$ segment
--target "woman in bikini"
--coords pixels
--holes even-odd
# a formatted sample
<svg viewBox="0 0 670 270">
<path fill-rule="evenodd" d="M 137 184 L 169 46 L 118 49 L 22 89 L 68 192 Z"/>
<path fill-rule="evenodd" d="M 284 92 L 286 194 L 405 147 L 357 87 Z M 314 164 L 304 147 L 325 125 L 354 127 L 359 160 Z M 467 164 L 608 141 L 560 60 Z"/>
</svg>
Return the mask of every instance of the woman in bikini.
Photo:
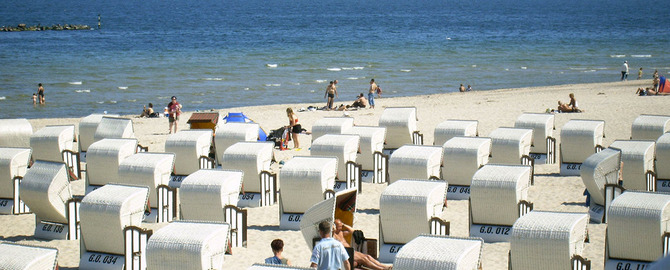
<svg viewBox="0 0 670 270">
<path fill-rule="evenodd" d="M 287 116 L 289 120 L 289 126 L 286 127 L 291 129 L 290 130 L 292 138 L 292 139 L 294 143 L 294 147 L 297 151 L 301 150 L 298 138 L 298 134 L 302 132 L 302 128 L 300 124 L 298 124 L 298 120 L 297 116 L 290 107 L 286 109 Z"/>
</svg>

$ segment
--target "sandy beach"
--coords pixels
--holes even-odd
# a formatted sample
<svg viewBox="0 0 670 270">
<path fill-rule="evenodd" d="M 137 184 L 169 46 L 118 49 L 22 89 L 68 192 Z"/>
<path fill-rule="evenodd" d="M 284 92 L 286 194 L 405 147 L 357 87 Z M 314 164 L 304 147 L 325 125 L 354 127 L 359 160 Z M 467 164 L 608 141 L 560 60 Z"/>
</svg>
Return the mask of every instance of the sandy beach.
<svg viewBox="0 0 670 270">
<path fill-rule="evenodd" d="M 568 94 L 573 92 L 583 113 L 556 113 L 554 134 L 560 144 L 560 129 L 570 119 L 593 119 L 606 121 L 604 147 L 616 140 L 626 140 L 630 138 L 632 121 L 640 114 L 668 114 L 667 105 L 670 97 L 656 96 L 639 97 L 634 94 L 637 88 L 651 86 L 651 80 L 631 80 L 626 82 L 567 85 L 454 93 L 375 99 L 377 108 L 346 112 L 354 119 L 355 125 L 376 125 L 384 107 L 416 106 L 418 114 L 418 128 L 424 136 L 424 144 L 432 145 L 434 126 L 448 119 L 479 120 L 479 136 L 486 136 L 497 127 L 512 127 L 517 117 L 524 112 L 542 113 L 557 106 L 557 100 L 569 102 Z M 278 206 L 248 209 L 248 242 L 246 248 L 233 248 L 233 255 L 225 255 L 224 269 L 246 269 L 254 263 L 262 263 L 264 258 L 271 256 L 270 242 L 277 237 L 284 240 L 284 256 L 290 259 L 294 265 L 308 267 L 311 252 L 299 231 L 287 231 L 278 229 Z M 558 164 L 546 165 L 535 166 L 535 184 L 529 189 L 529 197 L 536 210 L 575 212 L 587 212 L 583 194 L 584 186 L 580 177 L 562 177 L 558 175 L 559 169 Z M 33 213 L 15 216 L 0 216 L 0 240 L 59 248 L 58 262 L 61 269 L 77 269 L 79 262 L 79 241 L 54 240 L 50 241 L 34 239 L 35 219 Z M 367 238 L 378 238 L 379 195 L 388 184 L 375 184 L 363 183 L 363 193 L 358 196 L 355 229 L 363 230 Z M 324 106 L 325 101 L 318 104 L 285 104 L 235 108 L 218 110 L 223 116 L 229 112 L 242 112 L 259 124 L 268 132 L 288 123 L 285 111 L 287 107 L 297 109 L 310 106 Z M 168 130 L 167 118 L 137 118 L 132 115 L 136 135 L 141 145 L 148 146 L 150 152 L 163 152 Z M 603 269 L 604 243 L 606 225 L 588 224 L 590 242 L 585 245 L 584 256 L 592 262 L 593 269 Z M 468 236 L 468 201 L 450 201 L 442 217 L 451 223 L 451 234 L 457 236 Z M 509 243 L 485 244 L 483 252 L 483 269 L 507 269 Z M 343 116 L 343 111 L 307 111 L 296 112 L 303 127 L 310 131 L 313 123 L 323 117 Z M 300 135 L 301 150 L 275 151 L 276 161 L 287 160 L 296 155 L 309 155 L 311 135 Z M 59 119 L 30 119 L 34 131 L 47 125 L 66 124 L 78 124 L 81 118 L 63 118 Z M 84 181 L 72 182 L 75 194 L 84 194 Z M 180 130 L 189 128 L 186 122 L 190 116 L 190 112 L 182 115 L 179 124 Z M 357 93 L 341 89 L 340 97 L 354 97 Z M 335 100 L 336 104 L 351 104 L 352 100 Z M 161 225 L 146 226 L 152 229 L 159 229 Z M 278 164 L 273 164 L 273 171 L 278 172 Z"/>
</svg>

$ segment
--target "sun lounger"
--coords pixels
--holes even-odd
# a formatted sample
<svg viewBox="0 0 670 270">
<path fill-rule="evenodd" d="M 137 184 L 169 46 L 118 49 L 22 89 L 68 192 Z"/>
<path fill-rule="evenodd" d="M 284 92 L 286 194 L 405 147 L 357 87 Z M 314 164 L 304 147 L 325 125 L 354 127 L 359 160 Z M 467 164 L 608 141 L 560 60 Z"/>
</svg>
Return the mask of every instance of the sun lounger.
<svg viewBox="0 0 670 270">
<path fill-rule="evenodd" d="M 454 137 L 443 144 L 443 165 L 441 178 L 449 183 L 447 198 L 457 200 L 467 200 L 470 195 L 470 187 L 473 176 L 477 170 L 488 163 L 491 150 L 491 139 L 481 137 Z"/>
<path fill-rule="evenodd" d="M 589 270 L 591 262 L 583 258 L 584 243 L 587 236 L 588 215 L 584 213 L 573 213 L 551 212 L 533 211 L 518 219 L 514 224 L 510 244 L 510 252 L 509 269 L 514 270 L 534 269 L 555 270 Z"/>
<path fill-rule="evenodd" d="M 325 117 L 316 121 L 312 126 L 312 142 L 318 138 L 324 135 L 329 134 L 343 134 L 353 127 L 354 123 L 354 118 L 350 117 Z"/>
<path fill-rule="evenodd" d="M 0 269 L 17 270 L 43 270 L 47 269 L 58 270 L 58 265 L 57 261 L 58 253 L 58 249 L 54 248 L 45 247 L 31 246 L 6 242 L 0 243 Z"/>
<path fill-rule="evenodd" d="M 48 239 L 66 239 L 71 240 L 78 239 L 79 232 L 78 227 L 79 219 L 77 209 L 80 200 L 74 198 L 71 190 L 67 166 L 63 163 L 37 160 L 33 165 L 26 173 L 23 179 L 20 183 L 21 196 L 25 203 L 35 215 L 36 219 L 35 234 L 35 238 Z"/>
<path fill-rule="evenodd" d="M 29 212 L 29 210 L 21 198 L 20 191 L 20 183 L 24 176 L 30 163 L 31 155 L 31 148 L 22 148 L 0 147 L 0 214 L 21 214 Z"/>
<path fill-rule="evenodd" d="M 385 154 L 390 154 L 392 150 L 397 149 L 406 144 L 410 144 L 423 145 L 423 135 L 418 131 L 417 124 L 418 119 L 416 107 L 388 107 L 383 110 L 377 126 L 386 127 L 387 131 L 386 144 L 384 148 L 390 150 Z"/>
<path fill-rule="evenodd" d="M 178 177 L 172 179 L 170 185 L 175 188 L 178 188 L 181 181 L 176 178 L 182 178 L 200 169 L 200 157 L 209 155 L 212 138 L 212 130 L 184 130 L 179 132 L 169 135 L 165 143 L 165 153 L 175 153 L 175 158 L 174 175 Z"/>
<path fill-rule="evenodd" d="M 243 171 L 201 169 L 187 176 L 182 183 L 179 191 L 180 211 L 182 220 L 196 220 L 207 221 L 226 222 L 231 225 L 229 240 L 230 239 L 233 247 L 237 247 L 246 246 L 247 224 L 247 211 L 237 207 L 239 195 L 241 191 L 243 175 Z"/>
<path fill-rule="evenodd" d="M 533 210 L 533 204 L 528 201 L 528 191 L 530 184 L 530 175 L 532 171 L 528 165 L 507 165 L 489 164 L 484 166 L 473 175 L 470 192 L 470 236 L 483 238 L 487 242 L 505 242 L 510 240 L 512 226 L 517 219 Z"/>
<path fill-rule="evenodd" d="M 609 146 L 621 150 L 621 159 L 625 165 L 625 170 L 622 171 L 623 175 L 623 187 L 628 190 L 655 191 L 656 189 L 656 181 L 648 176 L 649 173 L 654 174 L 655 146 L 655 141 L 630 141 L 616 140 Z"/>
<path fill-rule="evenodd" d="M 256 123 L 229 122 L 219 126 L 215 134 L 215 139 L 216 157 L 221 164 L 222 162 L 224 153 L 227 148 L 238 142 L 251 142 L 258 141 L 260 125 Z"/>
<path fill-rule="evenodd" d="M 655 163 L 656 179 L 656 190 L 663 192 L 670 192 L 670 166 L 664 164 L 670 164 L 670 133 L 665 133 L 664 135 L 660 136 L 656 142 L 656 159 Z"/>
<path fill-rule="evenodd" d="M 400 270 L 424 270 L 441 269 L 445 270 L 468 269 L 481 269 L 481 260 L 484 242 L 481 238 L 468 238 L 448 236 L 428 235 L 420 235 L 406 244 L 398 253 L 393 264 L 393 269 Z"/>
<path fill-rule="evenodd" d="M 273 155 L 274 143 L 270 142 L 238 142 L 227 148 L 221 160 L 223 169 L 234 169 L 244 171 L 243 186 L 244 190 L 240 194 L 237 207 L 250 207 L 269 206 L 277 202 L 276 194 L 278 189 L 277 184 L 277 178 L 276 174 L 270 172 L 270 167 L 274 158 Z"/>
<path fill-rule="evenodd" d="M 147 203 L 149 191 L 147 187 L 134 186 L 115 184 L 108 184 L 93 191 L 84 197 L 79 210 L 81 217 L 81 228 L 82 238 L 80 250 L 80 262 L 79 269 L 120 269 L 147 269 L 146 257 L 147 239 L 153 233 L 140 227 Z"/>
<path fill-rule="evenodd" d="M 295 230 L 299 229 L 300 221 L 302 216 L 306 210 L 313 205 L 334 195 L 332 188 L 334 186 L 337 167 L 337 159 L 333 157 L 307 157 L 297 156 L 285 162 L 280 171 L 280 182 L 281 186 L 279 202 L 280 217 L 280 229 L 290 229 Z"/>
<path fill-rule="evenodd" d="M 356 208 L 356 198 L 357 192 L 355 188 L 351 188 L 338 192 L 333 196 L 312 206 L 305 212 L 300 221 L 300 230 L 309 248 L 313 249 L 315 243 L 320 240 L 320 236 L 318 226 L 322 221 L 328 221 L 332 223 L 336 219 L 340 219 L 342 223 L 353 227 L 354 219 L 354 215 Z M 348 242 L 351 242 L 351 235 L 348 239 L 344 239 Z"/>
<path fill-rule="evenodd" d="M 670 195 L 666 194 L 631 191 L 627 191 L 613 200 L 608 210 L 608 223 L 605 244 L 605 269 L 648 269 L 650 263 L 668 255 L 670 247 Z"/>
<path fill-rule="evenodd" d="M 604 136 L 604 130 L 605 122 L 601 120 L 573 120 L 568 121 L 563 127 L 560 134 L 561 138 L 560 153 L 560 175 L 565 176 L 576 176 L 580 175 L 580 168 L 585 159 L 604 148 L 602 145 Z"/>
<path fill-rule="evenodd" d="M 136 153 L 137 149 L 137 139 L 102 139 L 90 145 L 87 152 L 86 175 L 86 194 L 95 189 L 108 183 L 114 183 L 119 182 L 118 176 L 119 166 L 124 159 Z"/>
<path fill-rule="evenodd" d="M 498 128 L 490 133 L 490 137 L 492 141 L 490 163 L 515 165 L 519 164 L 531 166 L 531 185 L 534 180 L 533 176 L 534 168 L 534 159 L 529 156 L 531 147 L 533 144 L 533 130 L 524 128 Z"/>
<path fill-rule="evenodd" d="M 74 125 L 61 125 L 59 126 L 47 126 L 33 133 L 30 139 L 30 146 L 33 150 L 32 156 L 33 160 L 41 160 L 57 162 L 65 162 L 71 170 L 74 177 L 77 179 L 81 177 L 81 173 L 79 153 L 73 151 L 73 142 L 75 138 L 75 132 Z"/>
<path fill-rule="evenodd" d="M 446 198 L 446 192 L 447 184 L 443 181 L 408 180 L 403 179 L 395 182 L 386 187 L 380 196 L 380 212 L 379 216 L 380 226 L 380 250 L 379 261 L 383 263 L 392 263 L 398 251 L 407 243 L 421 234 L 431 233 L 429 234 L 449 235 L 449 223 L 441 219 L 443 208 Z"/>
<path fill-rule="evenodd" d="M 82 118 L 79 123 L 79 150 L 82 154 L 88 151 L 88 147 L 96 141 L 94 136 L 97 129 L 103 117 L 111 117 L 116 118 L 120 115 L 96 114 L 92 114 Z"/>
<path fill-rule="evenodd" d="M 447 120 L 435 126 L 434 135 L 434 141 L 433 145 L 440 146 L 454 137 L 474 137 L 479 136 L 478 129 L 478 120 Z"/>
<path fill-rule="evenodd" d="M 589 212 L 591 221 L 598 223 L 606 223 L 607 219 L 606 215 L 607 209 L 614 198 L 623 192 L 623 187 L 621 187 L 619 182 L 620 178 L 621 162 L 621 151 L 614 148 L 607 148 L 597 153 L 593 154 L 585 160 L 581 167 L 580 171 L 582 180 L 589 194 L 590 198 Z"/>
<path fill-rule="evenodd" d="M 174 188 L 168 186 L 175 158 L 173 153 L 146 153 L 142 152 L 131 155 L 126 158 L 119 164 L 118 171 L 118 183 L 145 186 L 149 188 L 149 198 L 148 202 L 151 207 L 150 211 L 145 218 L 145 222 L 170 222 L 176 215 L 176 196 Z"/>
<path fill-rule="evenodd" d="M 26 119 L 0 119 L 0 147 L 30 147 L 30 138 L 33 133 L 33 129 L 31 123 Z"/>
<path fill-rule="evenodd" d="M 361 166 L 355 162 L 360 148 L 360 137 L 356 135 L 326 134 L 314 140 L 311 146 L 311 155 L 318 156 L 330 156 L 338 158 L 338 166 L 335 186 L 332 190 L 336 191 L 352 188 L 357 188 L 361 192 Z"/>
<path fill-rule="evenodd" d="M 255 264 L 254 264 L 249 268 L 246 270 L 312 270 L 315 268 L 307 268 L 292 266 L 285 265 L 281 265 L 261 264 L 257 263 Z"/>
<path fill-rule="evenodd" d="M 554 114 L 524 113 L 517 118 L 514 127 L 517 128 L 524 128 L 533 129 L 533 143 L 530 149 L 530 157 L 535 158 L 535 163 L 548 164 L 556 164 L 556 140 L 553 136 L 553 132 L 555 129 L 555 125 Z"/>
<path fill-rule="evenodd" d="M 360 152 L 356 160 L 362 167 L 362 181 L 377 183 L 383 183 L 387 181 L 388 177 L 388 155 L 383 154 L 384 143 L 386 136 L 386 128 L 382 127 L 364 126 L 354 126 L 347 130 L 344 134 L 358 135 L 360 138 Z"/>
<path fill-rule="evenodd" d="M 439 179 L 440 175 L 440 167 L 442 163 L 442 147 L 436 146 L 405 145 L 399 148 L 390 155 L 389 162 L 389 183 L 392 183 L 400 179 Z"/>
<path fill-rule="evenodd" d="M 219 270 L 223 269 L 224 255 L 228 246 L 230 225 L 225 223 L 190 221 L 178 221 L 169 224 L 154 233 L 147 243 L 147 269 L 175 270 L 188 269 L 204 269 Z"/>
<path fill-rule="evenodd" d="M 646 115 L 642 114 L 644 115 L 640 115 L 633 121 L 631 131 L 631 140 L 651 140 L 656 141 L 659 137 L 668 132 L 670 132 L 670 115 Z"/>
</svg>

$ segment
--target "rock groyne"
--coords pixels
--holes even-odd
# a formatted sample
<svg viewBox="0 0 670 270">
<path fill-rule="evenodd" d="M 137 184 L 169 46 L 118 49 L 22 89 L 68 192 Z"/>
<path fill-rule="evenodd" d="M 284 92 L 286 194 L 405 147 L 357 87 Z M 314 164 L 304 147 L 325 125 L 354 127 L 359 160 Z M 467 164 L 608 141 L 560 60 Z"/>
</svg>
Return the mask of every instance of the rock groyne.
<svg viewBox="0 0 670 270">
<path fill-rule="evenodd" d="M 44 26 L 38 25 L 32 26 L 28 26 L 25 24 L 20 24 L 16 26 L 4 26 L 0 27 L 0 32 L 6 32 L 29 31 L 44 31 L 53 30 L 57 31 L 68 30 L 89 30 L 92 28 L 87 25 L 65 24 L 65 25 L 58 24 L 50 26 Z"/>
</svg>

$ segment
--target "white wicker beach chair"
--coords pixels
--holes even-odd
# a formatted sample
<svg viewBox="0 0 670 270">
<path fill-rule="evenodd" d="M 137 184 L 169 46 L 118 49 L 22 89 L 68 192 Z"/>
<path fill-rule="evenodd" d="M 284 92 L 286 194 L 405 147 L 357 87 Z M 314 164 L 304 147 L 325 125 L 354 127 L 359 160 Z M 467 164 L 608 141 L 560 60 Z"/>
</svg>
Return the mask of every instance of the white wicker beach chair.
<svg viewBox="0 0 670 270">
<path fill-rule="evenodd" d="M 132 120 L 128 118 L 123 118 L 104 116 L 100 121 L 94 135 L 94 142 L 107 138 L 110 139 L 130 139 L 135 137 Z"/>
<path fill-rule="evenodd" d="M 664 192 L 670 192 L 670 166 L 666 166 L 665 164 L 670 164 L 670 133 L 665 133 L 664 135 L 660 136 L 656 142 L 656 150 L 655 148 L 656 156 L 655 167 L 656 175 L 655 173 L 656 181 L 656 190 Z"/>
<path fill-rule="evenodd" d="M 32 126 L 28 120 L 23 118 L 21 119 L 0 119 L 0 147 L 30 147 L 30 139 L 33 132 Z"/>
<path fill-rule="evenodd" d="M 47 126 L 32 134 L 30 138 L 30 146 L 33 150 L 33 160 L 41 160 L 57 162 L 65 162 L 72 172 L 72 176 L 76 179 L 81 178 L 80 157 L 79 152 L 74 152 L 73 145 L 75 137 L 75 130 L 74 125 L 61 125 L 59 126 Z"/>
<path fill-rule="evenodd" d="M 218 270 L 223 269 L 224 255 L 226 251 L 227 247 L 230 225 L 225 223 L 189 221 L 177 221 L 169 224 L 154 233 L 147 243 L 147 263 L 148 269 L 157 269 L 166 270 L 173 269 L 177 270 L 188 269 L 205 269 Z"/>
<path fill-rule="evenodd" d="M 169 135 L 165 143 L 165 152 L 175 154 L 174 175 L 184 176 L 188 175 L 200 169 L 200 157 L 209 155 L 212 138 L 212 130 L 184 130 L 173 134 Z"/>
<path fill-rule="evenodd" d="M 440 146 L 454 137 L 474 137 L 479 136 L 478 131 L 478 120 L 447 120 L 442 122 L 435 127 L 434 134 L 434 141 L 433 145 Z"/>
<path fill-rule="evenodd" d="M 443 144 L 443 165 L 441 178 L 449 183 L 447 198 L 458 200 L 468 200 L 470 193 L 470 187 L 473 176 L 477 170 L 488 163 L 491 150 L 491 139 L 480 137 L 454 137 Z"/>
<path fill-rule="evenodd" d="M 31 148 L 22 148 L 0 147 L 0 214 L 18 214 L 27 213 L 29 210 L 21 198 L 19 184 L 25 174 L 30 163 L 31 155 Z"/>
<path fill-rule="evenodd" d="M 349 129 L 344 134 L 358 135 L 360 138 L 360 152 L 356 160 L 362 167 L 362 181 L 377 183 L 383 183 L 387 181 L 388 167 L 388 155 L 383 154 L 384 143 L 386 136 L 386 127 L 360 126 L 355 126 Z"/>
<path fill-rule="evenodd" d="M 312 270 L 315 268 L 306 268 L 293 266 L 283 265 L 260 264 L 259 264 L 258 263 L 254 264 L 249 268 L 246 270 Z"/>
<path fill-rule="evenodd" d="M 670 115 L 646 115 L 642 114 L 644 115 L 640 115 L 633 121 L 631 131 L 631 140 L 651 140 L 655 141 L 662 135 L 670 131 Z"/>
<path fill-rule="evenodd" d="M 561 138 L 560 153 L 560 174 L 564 176 L 577 176 L 581 174 L 579 172 L 583 161 L 594 153 L 603 149 L 602 143 L 605 136 L 604 131 L 605 122 L 601 120 L 573 120 L 568 121 L 563 127 L 560 134 Z"/>
<path fill-rule="evenodd" d="M 58 269 L 57 256 L 58 258 L 58 249 L 54 248 L 45 247 L 31 246 L 6 242 L 0 243 L 0 269 L 15 270 L 35 270 Z"/>
<path fill-rule="evenodd" d="M 406 144 L 410 144 L 423 145 L 423 135 L 418 131 L 417 124 L 418 119 L 416 107 L 388 107 L 383 110 L 378 123 L 378 126 L 387 128 L 387 135 L 385 149 L 396 149 Z"/>
<path fill-rule="evenodd" d="M 320 234 L 318 228 L 319 223 L 323 221 L 328 221 L 332 223 L 336 219 L 340 219 L 342 223 L 353 227 L 354 219 L 354 215 L 356 207 L 357 190 L 353 188 L 334 193 L 335 195 L 310 207 L 304 214 L 300 220 L 300 230 L 310 250 L 314 247 L 315 240 L 320 240 Z M 344 239 L 350 243 L 352 239 Z"/>
<path fill-rule="evenodd" d="M 489 134 L 492 142 L 490 163 L 515 165 L 518 164 L 530 165 L 529 156 L 531 146 L 533 143 L 533 130 L 524 128 L 497 128 Z"/>
<path fill-rule="evenodd" d="M 23 179 L 20 183 L 21 196 L 25 203 L 35 215 L 36 219 L 35 234 L 35 238 L 50 239 L 64 239 L 73 240 L 78 238 L 78 225 L 79 219 L 77 209 L 79 203 L 78 199 L 73 198 L 73 196 L 68 178 L 68 170 L 65 164 L 61 162 L 54 162 L 37 160 L 33 165 L 25 174 Z"/>
<path fill-rule="evenodd" d="M 129 156 L 120 163 L 118 169 L 118 183 L 143 186 L 149 187 L 149 198 L 148 202 L 151 207 L 150 212 L 145 218 L 145 222 L 170 222 L 176 215 L 175 203 L 176 196 L 174 188 L 169 186 L 170 175 L 174 164 L 175 156 L 171 153 L 146 153 L 142 152 Z"/>
<path fill-rule="evenodd" d="M 670 195 L 666 194 L 631 191 L 627 191 L 616 198 L 608 209 L 608 224 L 605 245 L 605 269 L 616 269 L 622 265 L 627 269 L 647 269 L 650 263 L 668 255 L 670 251 L 670 201 Z"/>
<path fill-rule="evenodd" d="M 93 191 L 84 197 L 80 206 L 82 242 L 81 240 L 79 269 L 146 269 L 146 259 L 145 254 L 147 237 L 152 233 L 140 227 L 147 203 L 149 191 L 147 187 L 112 184 L 108 184 Z"/>
<path fill-rule="evenodd" d="M 312 142 L 318 138 L 324 135 L 329 134 L 345 134 L 348 130 L 354 126 L 354 118 L 350 117 L 325 117 L 316 121 L 312 126 Z"/>
<path fill-rule="evenodd" d="M 256 123 L 229 122 L 222 125 L 219 125 L 215 133 L 215 139 L 216 156 L 220 163 L 222 163 L 225 150 L 229 147 L 238 142 L 251 142 L 258 141 L 260 125 Z"/>
<path fill-rule="evenodd" d="M 621 151 L 613 148 L 607 148 L 597 153 L 593 154 L 584 161 L 580 171 L 582 180 L 590 196 L 590 204 L 589 209 L 590 219 L 594 222 L 601 223 L 606 223 L 607 218 L 606 213 L 608 207 L 611 201 L 624 190 L 619 184 L 621 165 Z"/>
<path fill-rule="evenodd" d="M 435 269 L 450 270 L 464 269 L 471 270 L 481 269 L 481 259 L 484 242 L 481 238 L 466 238 L 449 236 L 427 235 L 420 235 L 406 244 L 398 253 L 393 264 L 393 269 L 404 270 L 431 270 Z"/>
<path fill-rule="evenodd" d="M 82 118 L 79 123 L 79 151 L 83 153 L 87 151 L 89 146 L 95 142 L 95 132 L 103 117 L 119 117 L 119 115 L 99 114 L 92 114 Z"/>
<path fill-rule="evenodd" d="M 517 128 L 524 128 L 533 129 L 533 143 L 531 146 L 529 155 L 534 159 L 536 163 L 548 164 L 552 164 L 556 163 L 556 140 L 553 136 L 553 132 L 555 129 L 555 119 L 554 114 L 524 113 L 517 118 L 514 127 Z"/>
<path fill-rule="evenodd" d="M 533 206 L 528 200 L 528 190 L 530 185 L 531 169 L 525 165 L 503 165 L 489 164 L 484 166 L 473 175 L 470 192 L 470 236 L 481 237 L 487 242 L 496 242 L 509 241 L 512 226 L 517 219 L 532 210 Z"/>
<path fill-rule="evenodd" d="M 568 213 L 533 211 L 518 219 L 514 224 L 511 235 L 509 269 L 518 270 L 526 269 L 531 270 L 537 269 L 554 270 L 583 270 L 590 269 L 590 261 L 583 258 L 584 243 L 587 236 L 588 215 L 584 213 Z"/>
<path fill-rule="evenodd" d="M 443 208 L 446 198 L 446 192 L 447 184 L 442 181 L 409 180 L 403 179 L 395 182 L 386 187 L 380 196 L 380 212 L 379 216 L 380 224 L 380 248 L 379 261 L 385 263 L 392 263 L 401 247 L 419 235 L 428 233 L 432 234 L 449 235 L 449 223 L 441 219 Z"/>
<path fill-rule="evenodd" d="M 118 177 L 119 165 L 124 159 L 136 153 L 137 149 L 137 139 L 102 139 L 90 145 L 87 152 L 86 173 L 86 194 L 95 189 L 108 183 L 112 183 L 119 182 Z"/>
<path fill-rule="evenodd" d="M 240 195 L 238 203 L 238 207 L 251 207 L 268 206 L 276 203 L 277 183 L 277 179 L 276 174 L 270 172 L 270 167 L 274 158 L 273 155 L 274 143 L 270 142 L 239 142 L 232 145 L 226 149 L 221 160 L 223 169 L 234 169 L 244 171 L 243 186 L 244 189 Z"/>
<path fill-rule="evenodd" d="M 333 190 L 338 191 L 354 187 L 361 189 L 361 182 L 360 165 L 356 163 L 357 154 L 359 151 L 360 141 L 360 137 L 356 135 L 326 134 L 314 140 L 310 149 L 311 155 L 318 156 L 330 156 L 338 158 L 338 166 L 335 186 L 334 186 Z"/>
<path fill-rule="evenodd" d="M 281 187 L 279 200 L 280 220 L 280 229 L 299 229 L 300 220 L 305 211 L 315 204 L 329 197 L 333 196 L 334 192 L 331 188 L 334 186 L 337 167 L 337 159 L 333 157 L 309 157 L 297 156 L 285 162 L 280 171 L 280 179 Z"/>
<path fill-rule="evenodd" d="M 628 190 L 633 189 L 631 190 L 656 191 L 656 184 L 654 179 L 648 177 L 648 172 L 654 174 L 655 146 L 655 141 L 626 141 L 618 140 L 613 142 L 610 146 L 621 150 L 621 158 L 625 165 L 625 169 L 622 173 L 623 181 L 623 187 Z"/>
<path fill-rule="evenodd" d="M 389 183 L 393 183 L 400 179 L 439 179 L 442 160 L 442 147 L 438 146 L 404 145 L 392 153 L 389 159 Z"/>
</svg>

